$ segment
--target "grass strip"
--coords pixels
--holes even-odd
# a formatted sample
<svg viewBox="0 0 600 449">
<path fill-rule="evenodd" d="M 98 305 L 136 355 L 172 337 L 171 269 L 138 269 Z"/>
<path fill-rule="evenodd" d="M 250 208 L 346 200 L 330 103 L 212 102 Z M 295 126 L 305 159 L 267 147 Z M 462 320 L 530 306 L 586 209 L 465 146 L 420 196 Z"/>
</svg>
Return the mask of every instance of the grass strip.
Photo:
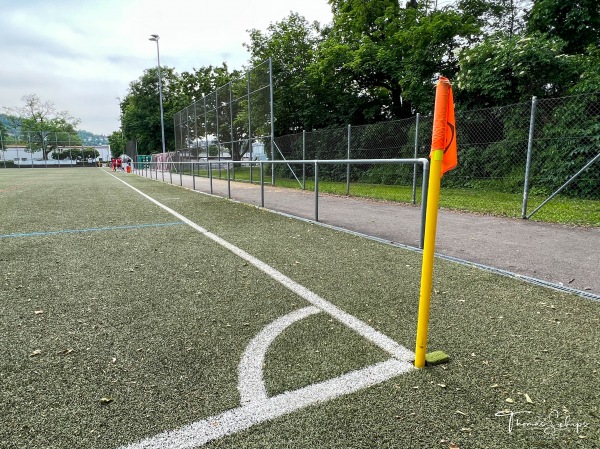
<svg viewBox="0 0 600 449">
<path fill-rule="evenodd" d="M 523 193 L 508 193 L 495 189 L 493 185 L 486 187 L 485 183 L 481 183 L 475 188 L 443 187 L 440 199 L 440 207 L 461 211 L 509 217 L 521 217 L 523 198 Z M 537 221 L 566 224 L 580 226 L 600 226 L 600 201 L 558 195 L 535 214 L 532 219 Z M 350 195 L 354 196 L 394 202 L 412 203 L 412 186 L 375 184 L 359 182 L 350 182 Z M 319 192 L 345 196 L 347 192 L 347 182 L 336 182 L 324 180 L 319 180 Z M 303 188 L 296 179 L 290 179 L 279 176 L 275 181 L 276 186 L 295 189 Z M 530 213 L 547 198 L 547 195 L 531 194 L 528 200 L 528 213 Z M 250 181 L 250 168 L 243 167 L 235 169 L 235 181 Z M 311 179 L 307 179 L 305 185 L 306 190 L 314 190 L 314 183 Z M 253 182 L 260 182 L 259 171 L 257 167 L 253 172 Z M 421 191 L 419 186 L 416 190 L 416 199 L 420 203 Z M 208 176 L 207 171 L 200 171 L 197 175 Z M 222 171 L 221 178 L 226 179 L 226 171 Z M 213 176 L 218 177 L 218 172 L 214 171 Z"/>
</svg>

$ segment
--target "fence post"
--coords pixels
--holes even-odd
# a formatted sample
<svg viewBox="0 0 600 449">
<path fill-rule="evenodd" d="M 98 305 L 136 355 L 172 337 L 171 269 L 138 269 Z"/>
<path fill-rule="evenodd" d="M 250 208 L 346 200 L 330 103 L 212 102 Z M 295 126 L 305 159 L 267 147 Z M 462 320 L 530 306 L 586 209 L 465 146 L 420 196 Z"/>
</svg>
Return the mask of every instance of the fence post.
<svg viewBox="0 0 600 449">
<path fill-rule="evenodd" d="M 194 142 L 194 148 L 196 149 L 197 155 L 197 159 L 199 156 L 199 149 L 198 151 L 199 146 L 198 127 L 198 118 L 197 111 L 196 107 L 197 101 L 194 101 L 193 106 L 194 104 L 194 137 L 195 135 Z M 192 158 L 190 153 L 190 155 L 190 161 Z"/>
<path fill-rule="evenodd" d="M 186 149 L 189 155 L 190 145 L 190 139 L 191 141 L 190 134 L 192 133 L 191 124 L 191 119 L 190 108 L 189 106 L 185 109 L 186 113 L 186 130 L 187 130 L 185 142 L 179 150 L 183 152 Z M 175 152 L 179 149 L 175 148 Z M 180 162 L 182 162 L 181 160 L 180 158 Z"/>
<path fill-rule="evenodd" d="M 226 173 L 227 175 L 227 198 L 230 199 L 231 199 L 231 187 L 230 168 L 230 163 L 228 160 L 227 165 Z"/>
<path fill-rule="evenodd" d="M 31 166 L 33 169 L 33 146 L 32 146 L 30 133 L 28 133 L 29 151 L 30 149 L 31 159 Z"/>
<path fill-rule="evenodd" d="M 269 57 L 269 75 L 270 97 L 270 111 L 271 133 L 271 160 L 273 161 L 275 160 L 274 155 L 274 116 L 273 93 L 272 59 L 273 58 Z M 272 185 L 275 186 L 275 171 L 274 169 L 275 165 L 271 163 L 271 169 Z"/>
<path fill-rule="evenodd" d="M 204 140 L 206 143 L 206 176 L 208 179 L 208 162 L 210 159 L 209 155 L 208 142 L 208 126 L 206 114 L 206 95 L 202 94 L 202 101 L 204 104 Z"/>
<path fill-rule="evenodd" d="M 3 163 L 5 169 L 6 167 L 6 154 L 3 142 L 3 137 L 1 132 L 0 135 L 0 151 L 4 152 L 3 153 Z"/>
<path fill-rule="evenodd" d="M 414 158 L 417 159 L 418 157 L 419 133 L 419 129 L 420 113 L 416 113 L 415 130 L 414 153 Z M 417 166 L 416 162 L 413 166 L 413 175 L 412 198 L 412 204 L 416 204 L 416 188 Z"/>
<path fill-rule="evenodd" d="M 318 208 L 319 186 L 318 161 L 314 161 L 314 177 L 315 175 L 314 184 L 314 195 L 315 203 L 314 207 L 315 217 L 315 221 L 317 222 L 319 221 L 318 212 Z"/>
<path fill-rule="evenodd" d="M 251 103 L 250 70 L 247 74 L 247 90 L 248 112 L 248 133 L 249 157 L 251 163 L 253 160 L 253 143 L 251 127 Z M 250 163 L 250 183 L 254 182 L 253 181 L 253 165 L 254 164 Z"/>
<path fill-rule="evenodd" d="M 351 144 L 351 125 L 349 124 L 347 128 L 347 159 L 350 160 Z M 346 176 L 347 174 L 346 189 L 346 195 L 349 195 L 350 191 L 350 165 L 348 162 L 347 167 L 347 171 Z"/>
<path fill-rule="evenodd" d="M 221 144 L 219 132 L 220 127 L 219 126 L 219 108 L 218 87 L 215 91 L 215 116 L 216 128 L 215 133 L 217 141 L 218 156 L 217 160 L 219 161 L 218 168 L 218 178 L 221 179 L 221 163 L 220 165 L 221 157 Z"/>
<path fill-rule="evenodd" d="M 231 161 L 234 161 L 234 138 L 233 115 L 233 107 L 232 102 L 233 104 L 232 89 L 232 80 L 229 83 L 229 98 L 230 120 L 230 136 L 231 148 L 230 153 Z M 235 181 L 235 164 L 232 164 L 232 176 Z"/>
<path fill-rule="evenodd" d="M 264 166 L 263 161 L 259 161 L 260 172 L 260 176 L 261 196 L 261 207 L 264 207 Z M 252 163 L 251 161 L 251 165 L 252 167 Z"/>
<path fill-rule="evenodd" d="M 533 95 L 532 100 L 529 132 L 526 164 L 525 169 L 524 186 L 522 208 L 521 218 L 526 220 L 527 216 L 527 208 L 529 185 L 529 177 L 532 152 L 535 128 L 535 122 L 537 101 L 537 97 Z"/>
<path fill-rule="evenodd" d="M 306 159 L 306 132 L 307 131 L 303 130 L 302 135 L 302 160 L 305 161 Z M 302 178 L 303 176 L 302 189 L 305 190 L 306 188 L 306 165 L 304 162 L 302 165 Z"/>
<path fill-rule="evenodd" d="M 192 190 L 196 190 L 195 183 L 195 172 L 194 163 L 192 160 L 191 164 L 192 180 Z"/>
</svg>

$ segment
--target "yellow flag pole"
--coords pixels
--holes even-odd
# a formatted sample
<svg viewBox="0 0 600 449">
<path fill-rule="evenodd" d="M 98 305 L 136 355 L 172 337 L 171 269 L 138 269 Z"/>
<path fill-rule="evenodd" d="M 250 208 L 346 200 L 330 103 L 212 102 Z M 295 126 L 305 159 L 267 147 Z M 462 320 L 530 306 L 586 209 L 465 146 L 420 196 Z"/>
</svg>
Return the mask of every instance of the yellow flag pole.
<svg viewBox="0 0 600 449">
<path fill-rule="evenodd" d="M 415 367 L 420 368 L 425 367 L 425 358 L 427 343 L 428 327 L 430 308 L 430 299 L 432 287 L 433 271 L 437 218 L 439 203 L 443 149 L 432 150 L 430 170 L 428 185 L 428 193 L 425 230 L 420 292 L 415 358 Z"/>
<path fill-rule="evenodd" d="M 453 120 L 454 116 L 450 81 L 446 78 L 441 76 L 436 88 L 431 151 L 430 155 L 431 161 L 428 185 L 428 191 L 422 267 L 415 358 L 415 367 L 420 368 L 425 367 L 425 360 L 427 345 L 427 341 L 433 273 L 437 219 L 439 205 L 440 187 L 443 166 L 444 152 L 447 151 L 446 144 L 455 144 L 454 124 L 452 124 L 452 134 L 448 137 L 446 133 L 449 124 L 448 119 Z"/>
</svg>

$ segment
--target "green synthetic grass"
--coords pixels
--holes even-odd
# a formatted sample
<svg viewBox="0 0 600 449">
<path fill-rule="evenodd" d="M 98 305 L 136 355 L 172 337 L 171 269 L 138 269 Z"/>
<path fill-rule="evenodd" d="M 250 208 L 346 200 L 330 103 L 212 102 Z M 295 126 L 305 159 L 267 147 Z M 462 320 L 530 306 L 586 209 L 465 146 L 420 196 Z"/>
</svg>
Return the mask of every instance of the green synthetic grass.
<svg viewBox="0 0 600 449">
<path fill-rule="evenodd" d="M 0 448 L 111 448 L 238 407 L 237 367 L 245 346 L 265 325 L 307 303 L 232 254 L 183 225 L 177 226 L 0 239 Z M 451 448 L 600 448 L 600 361 L 594 357 L 600 337 L 600 303 L 436 259 L 428 351 L 443 350 L 450 356 L 450 363 L 418 370 L 362 391 L 298 411 L 213 442 L 205 447 L 234 448 Z M 418 254 L 136 176 L 116 175 L 260 259 L 414 351 L 420 267 Z M 174 222 L 174 218 L 97 168 L 0 173 L 0 234 L 95 227 Z M 269 395 L 299 388 L 390 357 L 322 312 L 297 322 L 276 339 L 265 359 L 265 380 Z M 495 416 L 501 410 L 532 412 L 517 416 L 542 425 L 508 429 L 508 418 Z M 576 433 L 574 423 L 588 423 Z M 80 195 L 60 196 L 66 190 Z"/>
</svg>

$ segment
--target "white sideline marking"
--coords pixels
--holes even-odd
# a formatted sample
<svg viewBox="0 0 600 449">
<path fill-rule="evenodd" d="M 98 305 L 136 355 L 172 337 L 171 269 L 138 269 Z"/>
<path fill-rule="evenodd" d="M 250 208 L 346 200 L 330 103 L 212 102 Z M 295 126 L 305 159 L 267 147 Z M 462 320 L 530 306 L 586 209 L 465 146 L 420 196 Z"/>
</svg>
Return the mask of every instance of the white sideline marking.
<svg viewBox="0 0 600 449">
<path fill-rule="evenodd" d="M 242 406 L 248 405 L 254 402 L 263 402 L 268 399 L 266 390 L 263 383 L 262 369 L 266 353 L 269 347 L 276 337 L 280 334 L 288 327 L 298 321 L 311 315 L 322 312 L 315 306 L 309 306 L 290 313 L 274 321 L 263 329 L 249 344 L 244 352 L 238 368 L 239 375 L 238 380 L 238 389 L 240 393 Z"/>
<path fill-rule="evenodd" d="M 270 420 L 311 405 L 322 403 L 343 395 L 353 393 L 368 387 L 373 386 L 414 369 L 411 363 L 393 359 L 348 373 L 339 377 L 309 386 L 290 392 L 286 392 L 259 402 L 254 402 L 185 426 L 177 430 L 164 432 L 153 437 L 125 446 L 119 449 L 191 449 L 205 444 L 210 441 L 238 432 L 265 421 Z"/>
<path fill-rule="evenodd" d="M 412 362 L 414 354 L 404 347 L 355 317 L 345 312 L 255 257 L 205 229 L 122 180 L 108 173 L 147 199 L 265 273 L 313 305 L 292 312 L 266 326 L 249 344 L 238 367 L 239 375 L 238 388 L 240 392 L 242 406 L 185 426 L 177 430 L 163 432 L 155 436 L 124 446 L 119 449 L 189 449 L 201 446 L 208 442 L 249 428 L 254 425 L 289 413 L 302 408 L 331 400 L 342 395 L 349 394 L 380 383 L 414 369 Z M 295 322 L 320 311 L 324 311 L 371 342 L 392 355 L 392 359 L 322 382 L 269 398 L 262 379 L 262 367 L 266 351 L 274 339 L 289 326 Z"/>
<path fill-rule="evenodd" d="M 106 172 L 142 196 L 215 242 L 251 264 L 296 294 L 330 315 L 347 326 L 397 359 L 407 361 L 414 360 L 414 353 L 362 321 L 344 311 L 288 277 L 269 265 L 200 226 L 194 222 L 124 181 L 110 173 Z"/>
</svg>

